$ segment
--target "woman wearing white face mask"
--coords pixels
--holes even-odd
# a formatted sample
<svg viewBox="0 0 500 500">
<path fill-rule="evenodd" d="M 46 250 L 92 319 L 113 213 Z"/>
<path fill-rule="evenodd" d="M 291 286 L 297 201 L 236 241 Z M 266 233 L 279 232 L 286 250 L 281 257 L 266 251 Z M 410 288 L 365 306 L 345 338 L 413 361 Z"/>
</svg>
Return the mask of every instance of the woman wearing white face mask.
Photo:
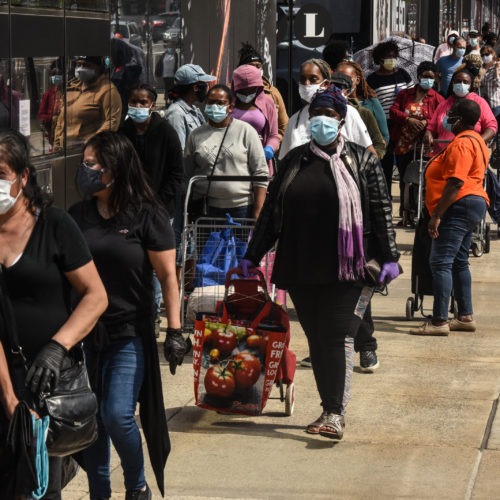
<svg viewBox="0 0 500 500">
<path fill-rule="evenodd" d="M 309 104 L 312 100 L 317 92 L 326 88 L 330 85 L 330 80 L 332 72 L 330 67 L 326 61 L 319 59 L 311 59 L 302 63 L 300 73 L 299 94 L 306 105 L 291 117 L 287 126 L 280 150 L 279 159 L 283 159 L 290 150 L 311 140 L 311 133 L 309 121 Z M 348 104 L 347 108 L 344 126 L 341 128 L 341 132 L 345 139 L 349 140 L 369 149 L 376 157 L 376 152 L 373 146 L 371 138 L 366 127 L 357 110 L 352 106 Z"/>
<path fill-rule="evenodd" d="M 50 201 L 37 184 L 34 166 L 30 164 L 28 143 L 25 137 L 14 131 L 0 132 L 0 255 L 1 277 L 12 306 L 19 343 L 27 359 L 28 373 L 15 367 L 15 361 L 22 361 L 10 346 L 5 312 L 0 306 L 0 391 L 2 404 L 0 408 L 0 499 L 25 498 L 25 491 L 13 491 L 16 474 L 21 472 L 16 459 L 7 448 L 6 438 L 8 423 L 21 399 L 39 398 L 42 393 L 50 392 L 54 380 L 58 379 L 70 356 L 81 356 L 80 343 L 92 328 L 107 306 L 106 294 L 83 236 L 70 216 L 63 210 L 50 206 Z M 61 458 L 51 457 L 49 461 L 49 487 L 43 499 L 61 500 Z M 72 292 L 78 303 L 70 308 Z"/>
<path fill-rule="evenodd" d="M 455 102 L 465 99 L 474 101 L 479 105 L 481 110 L 480 117 L 473 129 L 480 134 L 486 142 L 493 138 L 497 131 L 498 125 L 491 109 L 486 100 L 470 90 L 474 76 L 468 71 L 464 69 L 454 74 L 451 81 L 451 93 L 448 98 L 437 107 L 428 125 L 424 138 L 430 145 L 434 144 L 434 139 L 445 141 L 452 141 L 455 135 L 445 127 L 444 121 L 447 113 L 451 108 Z M 434 152 L 439 152 L 447 145 L 442 143 L 435 143 Z"/>
<path fill-rule="evenodd" d="M 491 46 L 484 45 L 481 49 L 481 55 L 485 72 L 485 73 L 481 81 L 480 88 L 481 95 L 486 99 L 492 109 L 494 115 L 499 119 L 500 115 L 500 63 L 495 52 Z"/>
<path fill-rule="evenodd" d="M 61 110 L 56 126 L 54 142 L 54 150 L 59 150 L 64 147 L 80 145 L 87 141 L 90 137 L 102 131 L 109 130 L 114 131 L 118 130 L 122 111 L 121 97 L 116 88 L 105 73 L 105 68 L 103 58 L 99 56 L 78 56 L 76 60 L 75 79 L 69 82 L 66 91 L 66 109 Z"/>
<path fill-rule="evenodd" d="M 244 121 L 252 126 L 256 131 L 261 139 L 262 144 L 266 160 L 270 161 L 278 150 L 280 144 L 280 140 L 278 130 L 278 118 L 275 105 L 271 98 L 264 93 L 264 87 L 261 72 L 257 67 L 249 64 L 243 64 L 234 70 L 232 80 L 232 89 L 235 94 L 235 99 L 231 115 L 234 118 Z"/>
</svg>

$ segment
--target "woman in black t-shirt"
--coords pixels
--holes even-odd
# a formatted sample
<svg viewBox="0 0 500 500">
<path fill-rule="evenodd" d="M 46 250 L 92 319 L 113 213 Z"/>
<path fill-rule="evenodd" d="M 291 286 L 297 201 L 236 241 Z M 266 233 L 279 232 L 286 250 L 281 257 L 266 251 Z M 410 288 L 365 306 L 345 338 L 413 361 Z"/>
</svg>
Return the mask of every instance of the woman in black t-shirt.
<svg viewBox="0 0 500 500">
<path fill-rule="evenodd" d="M 0 311 L 0 387 L 3 406 L 0 410 L 0 498 L 15 498 L 17 493 L 15 477 L 16 467 L 15 458 L 7 451 L 5 441 L 8 423 L 19 401 L 30 390 L 36 398 L 42 392 L 50 392 L 52 381 L 58 377 L 65 354 L 83 339 L 93 327 L 107 304 L 106 294 L 83 236 L 74 222 L 64 211 L 52 207 L 36 183 L 35 171 L 29 160 L 29 145 L 22 135 L 13 131 L 0 132 L 0 262 L 8 296 L 12 304 L 18 339 L 30 368 L 27 375 L 13 368 L 16 355 L 12 354 L 5 311 Z M 61 458 L 49 458 L 49 487 L 44 499 L 61 499 Z M 70 308 L 70 295 L 72 289 L 80 298 L 74 309 Z"/>
<path fill-rule="evenodd" d="M 106 343 L 98 346 L 86 341 L 87 357 L 90 372 L 96 367 L 98 373 L 99 429 L 98 440 L 84 452 L 85 465 L 89 480 L 91 498 L 111 498 L 109 448 L 111 440 L 121 460 L 128 498 L 151 499 L 151 492 L 145 481 L 141 436 L 134 418 L 137 401 L 140 397 L 140 415 L 159 489 L 163 492 L 163 471 L 170 447 L 164 409 L 157 349 L 154 334 L 154 322 L 155 312 L 152 279 L 154 269 L 161 284 L 168 323 L 165 352 L 172 374 L 186 352 L 186 344 L 181 333 L 179 297 L 175 263 L 175 240 L 167 212 L 156 200 L 153 192 L 146 180 L 138 155 L 129 139 L 118 133 L 102 132 L 90 139 L 85 146 L 82 163 L 77 174 L 77 183 L 80 189 L 89 199 L 72 207 L 70 211 L 85 236 L 108 294 L 109 304 L 101 319 L 100 330 L 105 332 Z"/>
</svg>

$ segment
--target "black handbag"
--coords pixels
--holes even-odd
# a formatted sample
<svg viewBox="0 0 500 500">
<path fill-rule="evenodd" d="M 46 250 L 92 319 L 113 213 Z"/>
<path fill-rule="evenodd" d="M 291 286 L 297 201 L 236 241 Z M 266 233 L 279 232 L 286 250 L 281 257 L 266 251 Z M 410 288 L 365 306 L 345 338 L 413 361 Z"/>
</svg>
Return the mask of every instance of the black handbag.
<svg viewBox="0 0 500 500">
<path fill-rule="evenodd" d="M 49 415 L 50 420 L 47 438 L 47 448 L 50 456 L 62 457 L 73 454 L 84 449 L 93 443 L 97 438 L 97 422 L 96 417 L 98 409 L 97 399 L 90 386 L 83 350 L 80 344 L 70 350 L 62 363 L 59 380 L 50 394 L 45 394 L 38 398 L 26 390 L 23 398 L 41 416 Z M 0 292 L 2 307 L 5 313 L 5 321 L 11 352 L 14 358 L 11 365 L 23 367 L 25 376 L 28 368 L 28 364 L 18 340 L 17 330 L 12 305 L 7 294 L 7 290 L 3 273 L 0 267 Z"/>
</svg>

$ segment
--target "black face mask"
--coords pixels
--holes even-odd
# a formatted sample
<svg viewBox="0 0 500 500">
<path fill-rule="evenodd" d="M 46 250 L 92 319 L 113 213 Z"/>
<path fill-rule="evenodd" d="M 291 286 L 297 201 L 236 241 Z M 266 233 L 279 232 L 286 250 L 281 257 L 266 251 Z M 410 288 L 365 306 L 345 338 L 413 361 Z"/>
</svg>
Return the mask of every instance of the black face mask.
<svg viewBox="0 0 500 500">
<path fill-rule="evenodd" d="M 203 102 L 204 102 L 207 96 L 208 85 L 206 84 L 197 84 L 198 89 L 195 93 L 197 97 L 198 102 L 202 103 Z"/>
<path fill-rule="evenodd" d="M 81 164 L 77 170 L 76 181 L 78 187 L 85 196 L 90 196 L 109 187 L 113 182 L 112 180 L 109 184 L 104 184 L 101 179 L 103 174 L 102 170 L 95 170 L 88 167 L 84 164 Z"/>
</svg>

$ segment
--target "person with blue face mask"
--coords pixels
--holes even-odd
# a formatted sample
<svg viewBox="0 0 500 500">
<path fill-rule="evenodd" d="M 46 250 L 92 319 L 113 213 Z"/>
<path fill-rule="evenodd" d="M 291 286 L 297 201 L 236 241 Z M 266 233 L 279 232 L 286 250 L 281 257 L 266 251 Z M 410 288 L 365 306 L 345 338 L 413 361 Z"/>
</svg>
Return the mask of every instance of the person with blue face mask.
<svg viewBox="0 0 500 500">
<path fill-rule="evenodd" d="M 428 123 L 438 106 L 444 99 L 434 88 L 437 82 L 437 67 L 432 61 L 424 61 L 417 67 L 417 78 L 418 82 L 415 87 L 401 91 L 390 109 L 391 125 L 391 137 L 395 144 L 395 152 L 397 165 L 399 173 L 400 197 L 400 211 L 401 221 L 398 222 L 398 226 L 415 226 L 414 218 L 416 214 L 417 207 L 410 203 L 409 197 L 405 195 L 405 187 L 404 178 L 407 166 L 413 160 L 415 147 L 418 141 L 422 139 Z"/>
<path fill-rule="evenodd" d="M 439 90 L 443 97 L 447 95 L 449 85 L 453 74 L 458 68 L 462 64 L 462 60 L 466 50 L 466 43 L 463 37 L 457 37 L 453 43 L 453 52 L 449 55 L 441 57 L 437 63 L 437 69 L 440 76 L 440 86 Z"/>
<path fill-rule="evenodd" d="M 58 67 L 54 67 L 51 71 L 49 79 L 50 84 L 44 93 L 41 100 L 38 115 L 43 132 L 49 144 L 49 152 L 51 151 L 54 141 L 54 135 L 57 119 L 61 111 L 63 103 L 63 77 L 61 69 Z"/>
<path fill-rule="evenodd" d="M 182 150 L 179 138 L 174 128 L 155 111 L 157 94 L 155 89 L 146 84 L 142 84 L 129 90 L 127 118 L 120 130 L 132 143 L 139 156 L 145 173 L 149 178 L 152 187 L 160 200 L 168 212 L 172 223 L 175 213 L 175 202 L 176 194 L 180 193 L 184 174 L 183 165 Z M 161 321 L 160 315 L 162 296 L 161 286 L 155 274 L 153 283 L 155 291 L 156 317 L 156 328 L 158 334 Z"/>
<path fill-rule="evenodd" d="M 447 113 L 457 101 L 466 100 L 470 100 L 476 102 L 479 106 L 481 111 L 479 118 L 475 124 L 475 131 L 479 133 L 486 142 L 492 139 L 496 133 L 498 128 L 498 123 L 489 105 L 485 99 L 471 90 L 473 79 L 473 75 L 466 69 L 461 69 L 454 74 L 450 84 L 450 93 L 446 100 L 439 105 L 432 116 L 427 128 L 424 139 L 430 146 L 434 145 L 434 152 L 437 153 L 446 146 L 446 142 L 453 140 L 454 136 L 445 126 L 445 118 Z M 441 141 L 434 144 L 434 139 Z"/>
<path fill-rule="evenodd" d="M 392 225 L 391 206 L 385 179 L 379 160 L 364 147 L 344 139 L 341 132 L 347 112 L 347 101 L 339 88 L 332 85 L 314 95 L 309 106 L 311 140 L 293 149 L 285 156 L 271 185 L 244 258 L 239 264 L 240 274 L 247 276 L 271 247 L 278 242 L 272 278 L 277 287 L 288 290 L 308 341 L 313 371 L 323 410 L 320 416 L 304 428 L 308 433 L 336 440 L 342 439 L 345 426 L 344 416 L 349 396 L 354 360 L 354 339 L 365 311 L 357 309 L 365 276 L 365 264 L 375 253 L 380 260 L 382 271 L 379 280 L 387 283 L 398 276 L 398 254 L 395 243 L 395 233 Z"/>
</svg>

